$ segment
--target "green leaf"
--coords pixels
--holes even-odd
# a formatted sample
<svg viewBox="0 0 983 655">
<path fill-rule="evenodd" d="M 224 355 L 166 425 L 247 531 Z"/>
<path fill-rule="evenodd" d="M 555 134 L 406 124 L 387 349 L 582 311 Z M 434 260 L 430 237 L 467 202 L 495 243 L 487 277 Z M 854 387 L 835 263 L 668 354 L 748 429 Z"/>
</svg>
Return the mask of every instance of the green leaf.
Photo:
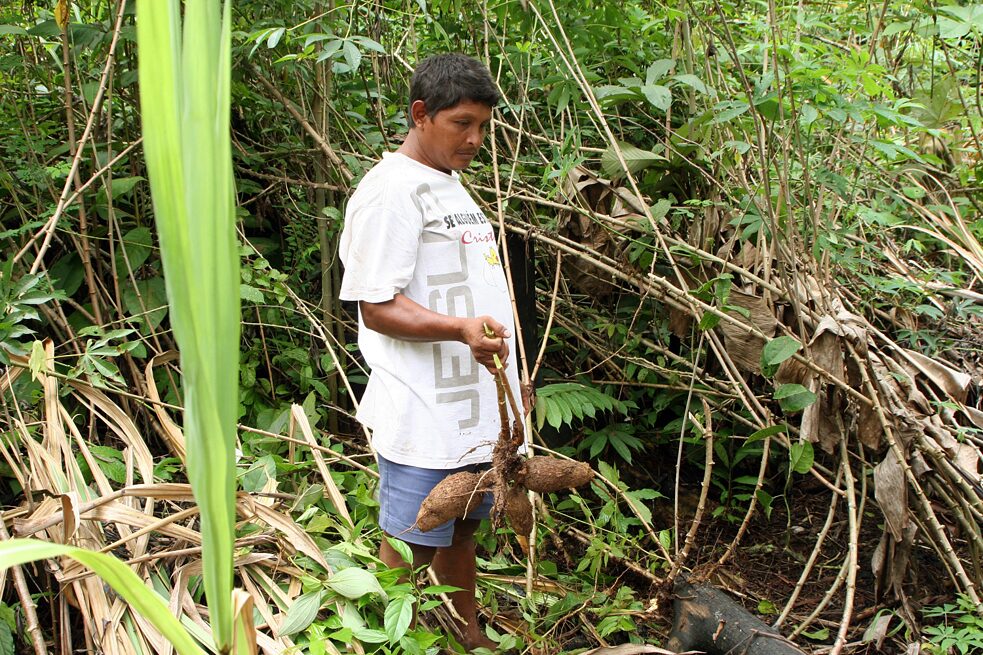
<svg viewBox="0 0 983 655">
<path fill-rule="evenodd" d="M 691 87 L 695 90 L 706 95 L 708 93 L 708 89 L 700 78 L 692 74 L 678 74 L 673 77 L 673 79 L 683 84 Z"/>
<path fill-rule="evenodd" d="M 376 593 L 386 599 L 386 594 L 373 574 L 366 570 L 356 567 L 351 567 L 337 572 L 326 581 L 325 585 L 340 595 L 350 599 L 357 599 L 370 593 Z"/>
<path fill-rule="evenodd" d="M 288 608 L 283 622 L 278 632 L 278 636 L 287 636 L 305 630 L 316 618 L 324 598 L 324 590 L 319 590 L 307 593 L 294 600 L 293 604 Z"/>
<path fill-rule="evenodd" d="M 814 631 L 803 631 L 802 635 L 811 640 L 820 641 L 827 641 L 830 637 L 830 631 L 827 627 L 823 627 L 819 629 Z"/>
<path fill-rule="evenodd" d="M 285 33 L 286 29 L 284 27 L 280 27 L 272 30 L 269 35 L 267 39 L 267 49 L 274 49 L 278 45 Z"/>
<path fill-rule="evenodd" d="M 153 276 L 153 278 L 137 280 L 135 288 L 132 284 L 125 286 L 122 294 L 124 306 L 129 315 L 142 317 L 145 325 L 142 331 L 145 335 L 157 328 L 166 316 L 168 312 L 168 302 L 166 286 L 163 278 Z"/>
<path fill-rule="evenodd" d="M 781 336 L 767 342 L 762 350 L 761 361 L 762 365 L 768 367 L 776 366 L 788 359 L 801 349 L 801 344 L 795 339 L 789 336 Z"/>
<path fill-rule="evenodd" d="M 548 408 L 548 404 L 545 398 L 545 396 L 537 394 L 536 402 L 534 410 L 536 421 L 536 427 L 537 431 L 541 431 L 547 418 Z"/>
<path fill-rule="evenodd" d="M 785 384 L 778 387 L 775 392 L 774 397 L 778 401 L 784 412 L 791 413 L 800 411 L 813 404 L 817 398 L 816 394 L 799 384 Z"/>
<path fill-rule="evenodd" d="M 29 368 L 32 374 L 32 378 L 36 379 L 40 373 L 46 369 L 46 354 L 43 342 L 36 340 L 32 344 L 30 357 L 28 362 Z"/>
<path fill-rule="evenodd" d="M 634 174 L 660 161 L 665 161 L 665 157 L 651 151 L 641 149 L 626 143 L 620 142 L 617 147 L 621 152 L 627 166 L 628 171 Z M 617 155 L 617 150 L 612 146 L 605 150 L 601 157 L 601 166 L 605 175 L 614 178 L 623 177 L 624 169 Z"/>
<path fill-rule="evenodd" d="M 765 513 L 766 518 L 771 518 L 773 501 L 773 497 L 763 489 L 756 490 L 756 498 L 761 505 Z"/>
<path fill-rule="evenodd" d="M 790 461 L 791 467 L 794 472 L 801 474 L 807 474 L 811 469 L 814 462 L 814 448 L 812 443 L 806 441 L 792 444 L 789 451 Z"/>
<path fill-rule="evenodd" d="M 749 111 L 750 107 L 749 103 L 742 101 L 725 101 L 718 104 L 714 109 L 715 115 L 709 122 L 710 125 L 727 122 Z"/>
<path fill-rule="evenodd" d="M 353 630 L 354 636 L 362 642 L 371 644 L 380 643 L 385 643 L 389 639 L 387 634 L 384 632 L 379 630 L 364 628 Z"/>
<path fill-rule="evenodd" d="M 117 249 L 115 257 L 116 270 L 121 277 L 126 277 L 128 272 L 135 272 L 146 262 L 152 251 L 152 233 L 148 227 L 137 227 L 126 233 L 121 239 L 122 248 Z"/>
<path fill-rule="evenodd" d="M 664 112 L 668 110 L 672 101 L 672 95 L 670 89 L 664 86 L 655 84 L 646 84 L 639 89 L 643 95 L 653 107 Z"/>
<path fill-rule="evenodd" d="M 700 330 L 705 331 L 712 329 L 718 325 L 722 318 L 717 314 L 709 311 L 702 314 L 698 326 Z"/>
<path fill-rule="evenodd" d="M 385 631 L 389 638 L 390 642 L 395 642 L 400 640 L 403 635 L 405 635 L 413 618 L 413 607 L 415 600 L 412 596 L 404 596 L 391 600 L 385 609 L 384 620 Z"/>
<path fill-rule="evenodd" d="M 610 107 L 626 100 L 636 99 L 638 96 L 636 92 L 626 87 L 614 85 L 604 85 L 594 89 L 597 99 L 603 106 Z"/>
<path fill-rule="evenodd" d="M 629 491 L 624 494 L 629 503 L 638 517 L 646 524 L 651 524 L 652 518 L 651 510 L 647 507 L 643 501 L 647 495 L 642 491 Z"/>
<path fill-rule="evenodd" d="M 407 543 L 394 537 L 386 536 L 386 539 L 389 544 L 402 558 L 411 569 L 414 561 L 412 550 Z"/>
<path fill-rule="evenodd" d="M 350 69 L 353 72 L 357 70 L 360 64 L 362 57 L 361 53 L 356 45 L 351 40 L 345 40 L 342 47 L 344 58 Z"/>
<path fill-rule="evenodd" d="M 10 627 L 4 622 L 0 624 L 0 655 L 15 655 L 15 649 L 13 635 Z"/>
<path fill-rule="evenodd" d="M 240 278 L 230 133 L 231 41 L 231 0 L 220 3 L 213 0 L 137 0 L 138 63 L 143 145 L 167 286 L 170 320 L 179 350 L 185 393 L 184 429 L 187 441 L 187 472 L 200 513 L 204 594 L 207 600 L 215 644 L 220 652 L 231 650 L 234 619 L 232 604 L 236 474 L 235 447 L 239 406 Z"/>
<path fill-rule="evenodd" d="M 131 192 L 136 185 L 145 180 L 143 176 L 134 176 L 130 177 L 112 178 L 112 196 L 114 199 Z M 138 230 L 141 229 L 146 231 L 149 236 L 150 232 L 148 228 L 134 228 Z"/>
<path fill-rule="evenodd" d="M 645 85 L 652 85 L 661 80 L 675 65 L 675 60 L 671 59 L 662 59 L 654 61 L 648 68 L 647 67 Z"/>
<path fill-rule="evenodd" d="M 161 597 L 144 583 L 127 565 L 111 555 L 33 539 L 13 539 L 0 542 L 0 569 L 61 556 L 68 556 L 93 571 L 135 610 L 155 627 L 171 644 L 180 655 L 203 655 L 203 652 L 178 620 L 174 617 Z"/>
<path fill-rule="evenodd" d="M 766 427 L 755 432 L 748 437 L 745 443 L 751 443 L 780 433 L 787 432 L 788 428 L 785 424 Z"/>
<path fill-rule="evenodd" d="M 259 304 L 264 302 L 264 296 L 261 290 L 248 284 L 240 284 L 240 299 Z"/>
<path fill-rule="evenodd" d="M 978 32 L 983 32 L 983 4 L 973 4 L 964 6 L 958 6 L 940 7 L 938 11 L 946 13 L 953 18 L 939 18 L 938 23 L 940 37 L 946 39 L 958 39 L 964 37 L 974 30 Z"/>
<path fill-rule="evenodd" d="M 12 25 L 0 25 L 0 36 L 5 34 L 10 35 L 23 36 L 27 36 L 28 32 L 23 28 L 18 26 Z"/>
</svg>

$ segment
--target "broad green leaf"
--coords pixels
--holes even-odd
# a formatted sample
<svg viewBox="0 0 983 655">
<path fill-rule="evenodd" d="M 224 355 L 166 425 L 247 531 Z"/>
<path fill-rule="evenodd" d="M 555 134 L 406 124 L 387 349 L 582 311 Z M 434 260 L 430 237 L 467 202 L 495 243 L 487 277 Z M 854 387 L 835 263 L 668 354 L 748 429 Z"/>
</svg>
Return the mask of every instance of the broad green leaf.
<svg viewBox="0 0 983 655">
<path fill-rule="evenodd" d="M 691 87 L 700 93 L 707 94 L 708 90 L 703 81 L 695 75 L 691 74 L 680 74 L 673 76 L 673 79 L 683 84 Z"/>
<path fill-rule="evenodd" d="M 715 114 L 708 124 L 715 124 L 729 121 L 749 111 L 750 106 L 747 102 L 741 101 L 726 101 L 718 104 L 714 110 Z"/>
<path fill-rule="evenodd" d="M 0 25 L 0 36 L 5 34 L 10 35 L 23 36 L 27 36 L 28 32 L 23 28 L 18 26 L 12 25 Z"/>
<path fill-rule="evenodd" d="M 782 384 L 775 392 L 774 397 L 779 403 L 783 410 L 788 413 L 792 413 L 800 411 L 813 404 L 817 398 L 816 394 L 799 384 Z"/>
<path fill-rule="evenodd" d="M 141 176 L 113 178 L 112 183 L 112 196 L 114 199 L 131 192 L 139 183 L 146 179 Z M 135 228 L 146 230 L 149 235 L 149 229 L 145 228 Z M 104 189 L 100 193 L 104 193 Z"/>
<path fill-rule="evenodd" d="M 400 640 L 403 635 L 405 635 L 413 618 L 413 607 L 415 600 L 412 596 L 402 596 L 404 597 L 395 598 L 387 605 L 384 616 L 384 621 L 385 631 L 389 638 L 390 642 L 395 642 Z"/>
<path fill-rule="evenodd" d="M 650 524 L 652 521 L 652 514 L 650 509 L 645 505 L 640 491 L 627 491 L 624 495 L 629 502 L 637 516 L 646 524 Z"/>
<path fill-rule="evenodd" d="M 360 64 L 362 56 L 357 46 L 351 40 L 345 40 L 342 47 L 344 58 L 350 69 L 353 72 L 357 70 Z"/>
<path fill-rule="evenodd" d="M 665 86 L 654 84 L 645 84 L 640 89 L 641 92 L 653 107 L 662 111 L 667 111 L 671 105 L 672 99 L 671 91 Z"/>
<path fill-rule="evenodd" d="M 635 99 L 639 96 L 636 92 L 623 86 L 611 85 L 603 85 L 594 89 L 597 99 L 602 106 L 609 107 L 616 105 L 623 101 Z"/>
<path fill-rule="evenodd" d="M 203 581 L 215 642 L 220 652 L 231 649 L 234 619 L 232 601 L 235 512 L 235 449 L 238 396 L 240 308 L 238 286 L 240 281 L 229 126 L 231 70 L 231 1 L 195 0 L 137 0 L 140 92 L 145 155 L 166 280 L 171 323 L 180 352 L 185 396 L 184 428 L 187 440 L 187 472 L 201 515 Z"/>
<path fill-rule="evenodd" d="M 144 264 L 151 254 L 152 244 L 152 235 L 149 227 L 137 227 L 126 233 L 121 240 L 122 247 L 116 250 L 115 262 L 118 275 L 122 278 L 128 277 L 128 273 L 136 271 Z"/>
<path fill-rule="evenodd" d="M 675 60 L 671 59 L 661 59 L 653 62 L 647 69 L 645 83 L 647 85 L 652 85 L 664 78 L 667 73 L 675 66 Z"/>
<path fill-rule="evenodd" d="M 387 536 L 386 539 L 389 544 L 402 558 L 411 568 L 413 564 L 413 555 L 412 550 L 406 542 L 396 538 Z"/>
<path fill-rule="evenodd" d="M 801 349 L 801 344 L 794 338 L 787 336 L 781 336 L 767 342 L 762 351 L 761 361 L 764 366 L 775 366 L 783 362 L 791 357 Z"/>
<path fill-rule="evenodd" d="M 264 303 L 264 296 L 261 290 L 253 286 L 246 284 L 240 284 L 240 299 L 255 303 Z"/>
<path fill-rule="evenodd" d="M 36 379 L 40 373 L 46 369 L 46 354 L 43 342 L 36 340 L 32 344 L 30 357 L 28 362 L 29 368 L 32 374 L 32 378 Z"/>
<path fill-rule="evenodd" d="M 953 18 L 938 18 L 939 37 L 946 39 L 956 39 L 964 37 L 972 31 L 983 32 L 983 4 L 973 4 L 964 6 L 939 7 L 939 11 L 947 14 Z"/>
<path fill-rule="evenodd" d="M 146 326 L 141 331 L 146 335 L 159 326 L 167 314 L 168 308 L 168 299 L 164 280 L 158 276 L 153 278 L 137 280 L 136 287 L 131 284 L 125 285 L 122 293 L 124 305 L 129 316 L 141 316 Z"/>
<path fill-rule="evenodd" d="M 626 143 L 619 143 L 618 148 L 623 156 L 629 172 L 636 173 L 660 161 L 665 161 L 665 157 L 651 151 L 641 149 Z M 606 176 L 615 178 L 624 176 L 624 170 L 614 147 L 608 147 L 601 157 L 601 167 Z"/>
<path fill-rule="evenodd" d="M 830 637 L 830 631 L 828 627 L 823 627 L 814 631 L 803 631 L 802 635 L 811 640 L 820 641 L 827 641 Z"/>
<path fill-rule="evenodd" d="M 362 642 L 371 644 L 380 643 L 385 643 L 389 639 L 387 634 L 382 631 L 374 629 L 362 628 L 353 631 L 354 636 Z"/>
<path fill-rule="evenodd" d="M 386 51 L 383 45 L 367 37 L 359 35 L 352 37 L 352 40 L 358 43 L 363 48 L 377 52 L 384 55 Z"/>
<path fill-rule="evenodd" d="M 0 542 L 0 569 L 55 557 L 68 556 L 93 571 L 135 610 L 155 627 L 173 646 L 180 655 L 203 655 L 202 650 L 170 611 L 160 596 L 150 588 L 125 564 L 111 555 L 33 539 L 12 539 Z"/>
<path fill-rule="evenodd" d="M 814 448 L 812 443 L 806 441 L 792 444 L 789 452 L 791 469 L 800 474 L 808 473 L 811 469 L 814 461 Z"/>
<path fill-rule="evenodd" d="M 324 598 L 324 590 L 318 590 L 304 594 L 298 598 L 288 607 L 285 618 L 278 632 L 278 636 L 287 636 L 304 630 L 315 620 Z"/>
<path fill-rule="evenodd" d="M 10 627 L 3 621 L 0 625 L 0 655 L 14 655 L 15 651 L 13 635 Z"/>
<path fill-rule="evenodd" d="M 767 427 L 757 431 L 750 435 L 744 443 L 752 443 L 759 440 L 785 432 L 787 432 L 788 427 L 784 424 Z"/>
<path fill-rule="evenodd" d="M 546 421 L 554 428 L 559 428 L 562 423 L 562 412 L 555 401 L 555 399 L 551 399 L 545 403 L 546 409 Z"/>
<path fill-rule="evenodd" d="M 272 49 L 276 48 L 286 31 L 284 27 L 280 27 L 272 30 L 269 35 L 267 39 L 267 48 Z"/>
<path fill-rule="evenodd" d="M 373 574 L 366 570 L 356 567 L 352 567 L 336 572 L 326 581 L 325 585 L 340 595 L 353 600 L 370 593 L 376 593 L 386 599 L 386 594 Z"/>
<path fill-rule="evenodd" d="M 765 513 L 766 518 L 771 518 L 773 503 L 773 496 L 763 489 L 758 489 L 756 492 L 756 498 L 761 505 Z"/>
</svg>

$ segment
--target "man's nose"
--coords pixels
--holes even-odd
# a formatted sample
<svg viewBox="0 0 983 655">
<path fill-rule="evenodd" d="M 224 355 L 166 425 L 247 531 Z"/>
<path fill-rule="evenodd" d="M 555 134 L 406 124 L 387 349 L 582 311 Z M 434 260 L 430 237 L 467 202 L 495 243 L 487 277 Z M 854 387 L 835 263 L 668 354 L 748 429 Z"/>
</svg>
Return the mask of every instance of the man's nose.
<svg viewBox="0 0 983 655">
<path fill-rule="evenodd" d="M 485 134 L 485 129 L 482 127 L 474 127 L 468 131 L 467 140 L 469 145 L 477 147 L 481 145 Z"/>
</svg>

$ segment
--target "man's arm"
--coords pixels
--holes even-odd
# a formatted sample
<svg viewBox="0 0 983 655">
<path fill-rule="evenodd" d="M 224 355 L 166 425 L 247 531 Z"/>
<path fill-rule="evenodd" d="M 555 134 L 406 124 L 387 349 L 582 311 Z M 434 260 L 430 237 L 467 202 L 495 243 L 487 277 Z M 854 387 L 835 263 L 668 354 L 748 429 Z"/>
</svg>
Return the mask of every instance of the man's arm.
<svg viewBox="0 0 983 655">
<path fill-rule="evenodd" d="M 491 317 L 458 318 L 434 312 L 398 293 L 392 300 L 380 303 L 358 302 L 365 327 L 390 337 L 411 341 L 457 341 L 468 345 L 476 361 L 494 371 L 495 366 L 493 357 L 496 353 L 505 366 L 509 352 L 505 338 L 512 335 L 503 325 Z M 496 335 L 493 339 L 486 336 L 484 330 L 486 324 Z"/>
</svg>

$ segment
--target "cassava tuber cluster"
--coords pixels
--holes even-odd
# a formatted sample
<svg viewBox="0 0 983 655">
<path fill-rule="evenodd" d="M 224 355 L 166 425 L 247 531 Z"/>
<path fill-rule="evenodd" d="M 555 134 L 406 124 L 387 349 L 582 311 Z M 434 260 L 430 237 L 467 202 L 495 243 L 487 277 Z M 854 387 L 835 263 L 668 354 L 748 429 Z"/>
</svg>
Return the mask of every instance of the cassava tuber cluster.
<svg viewBox="0 0 983 655">
<path fill-rule="evenodd" d="M 506 516 L 515 532 L 523 537 L 530 535 L 533 525 L 533 512 L 527 491 L 546 493 L 582 486 L 593 478 L 593 470 L 586 463 L 540 456 L 524 459 L 517 451 L 524 443 L 523 425 L 518 418 L 521 414 L 511 390 L 502 364 L 495 355 L 498 402 L 501 426 L 497 442 L 493 451 L 491 469 L 480 473 L 464 472 L 453 474 L 434 487 L 422 504 L 417 517 L 416 526 L 423 532 L 431 530 L 451 520 L 464 517 L 481 504 L 485 493 L 493 493 L 492 521 L 496 527 L 500 526 Z M 509 430 L 509 407 L 516 419 Z M 485 326 L 486 334 L 490 337 L 496 336 Z"/>
<path fill-rule="evenodd" d="M 432 490 L 421 506 L 417 518 L 417 527 L 424 532 L 431 530 L 451 520 L 464 517 L 480 505 L 485 493 L 499 494 L 504 492 L 504 512 L 516 534 L 529 535 L 532 528 L 532 508 L 526 492 L 530 490 L 540 493 L 548 493 L 581 486 L 593 479 L 593 470 L 585 463 L 542 456 L 535 456 L 521 462 L 512 480 L 505 480 L 504 488 L 501 492 L 491 471 L 483 473 L 461 472 L 447 477 Z"/>
</svg>

